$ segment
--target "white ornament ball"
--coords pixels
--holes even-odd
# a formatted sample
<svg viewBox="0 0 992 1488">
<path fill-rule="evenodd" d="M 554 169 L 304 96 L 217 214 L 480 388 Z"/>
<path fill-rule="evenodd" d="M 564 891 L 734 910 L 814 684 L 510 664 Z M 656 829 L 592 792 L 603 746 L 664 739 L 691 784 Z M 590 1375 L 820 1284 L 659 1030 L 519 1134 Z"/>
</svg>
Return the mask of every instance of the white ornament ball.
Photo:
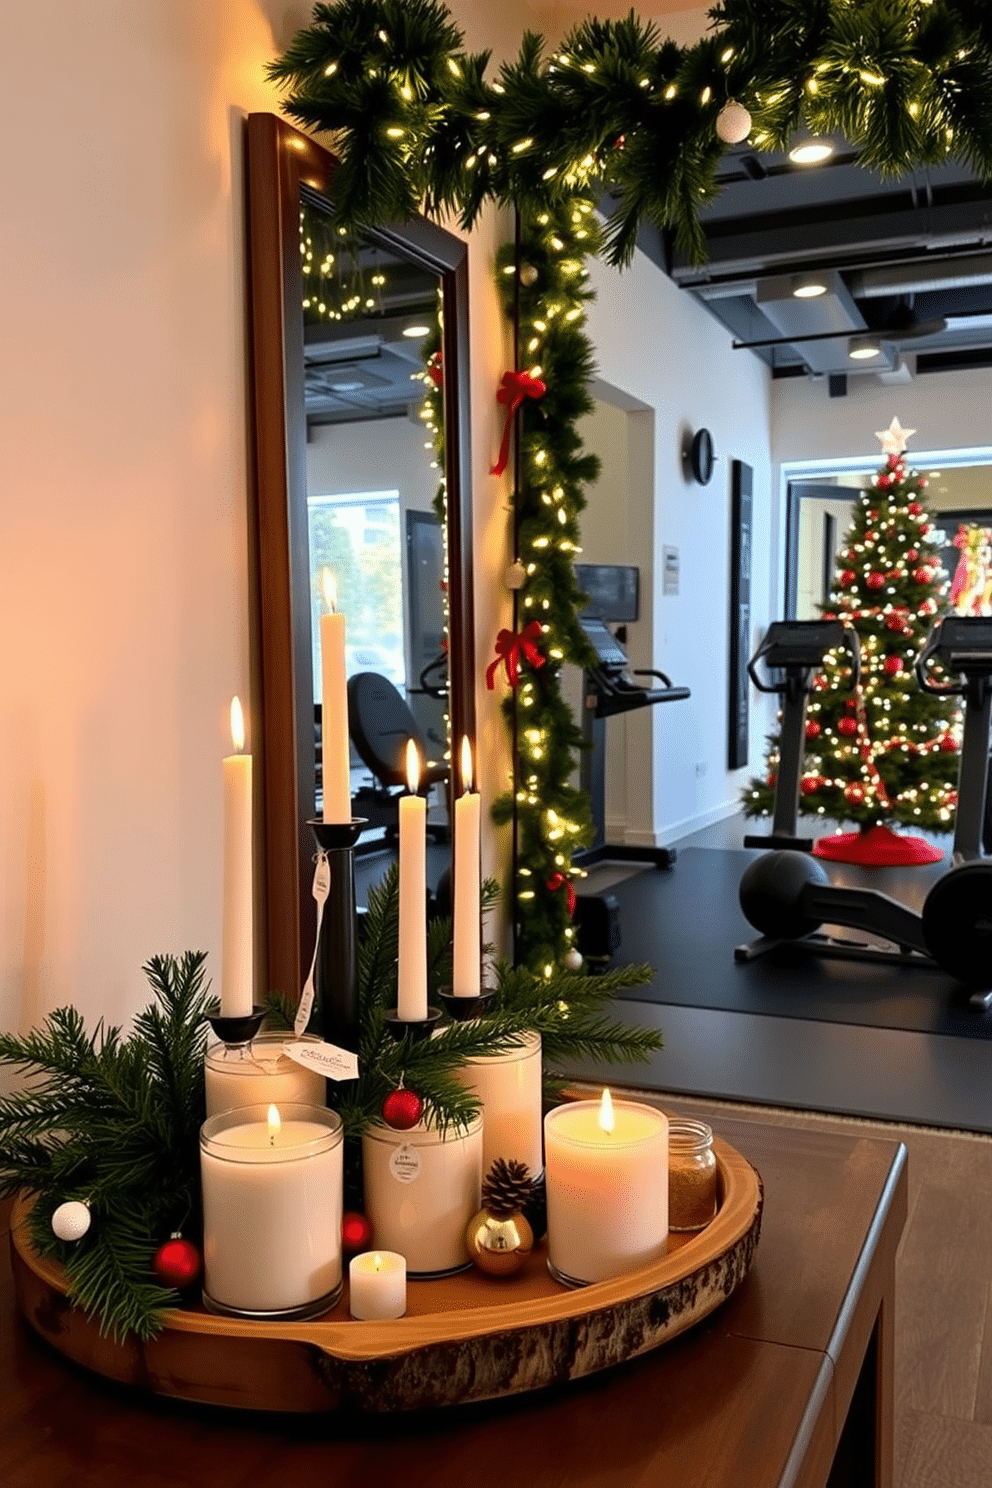
<svg viewBox="0 0 992 1488">
<path fill-rule="evenodd" d="M 734 100 L 729 100 L 721 109 L 717 117 L 715 127 L 718 137 L 727 144 L 736 144 L 746 140 L 752 125 L 752 117 L 744 106 Z"/>
<path fill-rule="evenodd" d="M 512 590 L 519 590 L 524 584 L 527 576 L 525 566 L 518 558 L 507 569 L 505 575 L 505 581 L 508 588 Z"/>
<path fill-rule="evenodd" d="M 578 971 L 581 967 L 583 963 L 583 957 L 576 947 L 571 947 L 565 954 L 563 959 L 565 967 L 570 971 Z"/>
<path fill-rule="evenodd" d="M 57 1207 L 51 1218 L 51 1227 L 57 1238 L 66 1242 L 75 1242 L 82 1238 L 91 1226 L 91 1214 L 88 1205 L 80 1201 L 67 1201 Z"/>
<path fill-rule="evenodd" d="M 521 281 L 525 286 L 530 287 L 536 283 L 538 276 L 538 271 L 536 267 L 528 263 L 524 263 L 520 266 L 519 275 Z"/>
</svg>

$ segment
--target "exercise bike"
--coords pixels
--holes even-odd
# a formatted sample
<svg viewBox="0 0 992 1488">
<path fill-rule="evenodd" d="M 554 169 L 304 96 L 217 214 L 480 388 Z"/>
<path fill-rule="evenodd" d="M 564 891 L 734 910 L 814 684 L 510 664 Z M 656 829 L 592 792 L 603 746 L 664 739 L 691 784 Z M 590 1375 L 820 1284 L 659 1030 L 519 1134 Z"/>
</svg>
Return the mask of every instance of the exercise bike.
<svg viewBox="0 0 992 1488">
<path fill-rule="evenodd" d="M 963 696 L 965 709 L 952 868 L 931 887 L 920 915 L 879 891 L 833 885 L 820 862 L 797 851 L 771 851 L 744 870 L 739 891 L 741 909 L 764 939 L 734 951 L 736 960 L 749 960 L 783 942 L 807 944 L 815 953 L 939 968 L 974 989 L 969 1003 L 982 1012 L 992 1007 L 992 860 L 982 857 L 980 839 L 984 815 L 992 710 L 992 619 L 951 616 L 934 626 L 916 663 L 917 680 L 924 691 L 936 696 Z M 824 922 L 879 935 L 899 947 L 895 952 L 848 946 L 815 935 Z M 938 661 L 950 680 L 935 680 L 929 667 Z"/>
</svg>

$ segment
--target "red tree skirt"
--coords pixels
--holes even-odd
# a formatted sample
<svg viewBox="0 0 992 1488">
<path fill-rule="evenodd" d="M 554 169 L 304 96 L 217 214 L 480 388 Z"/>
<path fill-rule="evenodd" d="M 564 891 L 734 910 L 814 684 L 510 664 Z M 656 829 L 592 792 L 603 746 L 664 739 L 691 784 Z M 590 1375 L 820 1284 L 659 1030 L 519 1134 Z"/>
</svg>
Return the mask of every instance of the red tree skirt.
<svg viewBox="0 0 992 1488">
<path fill-rule="evenodd" d="M 902 836 L 881 825 L 876 825 L 863 832 L 846 833 L 823 837 L 814 844 L 813 853 L 820 858 L 869 866 L 907 866 L 920 865 L 942 861 L 943 853 L 918 836 Z"/>
</svg>

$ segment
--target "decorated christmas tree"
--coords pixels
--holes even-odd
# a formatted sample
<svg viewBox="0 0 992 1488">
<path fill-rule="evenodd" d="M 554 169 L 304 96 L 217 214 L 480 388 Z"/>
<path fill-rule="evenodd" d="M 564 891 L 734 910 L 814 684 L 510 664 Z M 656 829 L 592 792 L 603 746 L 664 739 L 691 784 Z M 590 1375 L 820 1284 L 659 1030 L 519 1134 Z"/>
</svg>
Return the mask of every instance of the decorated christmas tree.
<svg viewBox="0 0 992 1488">
<path fill-rule="evenodd" d="M 841 548 L 829 602 L 821 608 L 824 619 L 838 619 L 856 630 L 861 648 L 861 681 L 853 690 L 850 657 L 841 647 L 826 653 L 823 670 L 814 677 L 807 713 L 804 773 L 801 782 L 800 808 L 803 813 L 858 824 L 862 835 L 872 827 L 902 825 L 940 832 L 949 830 L 954 815 L 959 760 L 955 710 L 950 700 L 922 692 L 915 679 L 914 664 L 928 633 L 946 607 L 947 575 L 942 569 L 924 496 L 927 480 L 907 465 L 905 455 L 907 431 L 894 418 L 890 428 L 877 434 L 887 458 L 855 506 L 854 518 Z M 752 780 L 743 791 L 743 807 L 748 817 L 771 813 L 778 760 L 778 736 L 769 739 L 766 778 Z M 820 855 L 846 856 L 826 851 L 834 839 L 825 839 Z"/>
</svg>

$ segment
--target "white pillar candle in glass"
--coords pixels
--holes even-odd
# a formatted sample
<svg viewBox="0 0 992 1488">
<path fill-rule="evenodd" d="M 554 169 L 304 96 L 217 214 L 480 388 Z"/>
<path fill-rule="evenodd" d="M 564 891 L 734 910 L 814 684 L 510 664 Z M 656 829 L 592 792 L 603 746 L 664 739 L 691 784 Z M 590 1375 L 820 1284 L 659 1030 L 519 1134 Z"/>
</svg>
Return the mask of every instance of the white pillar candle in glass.
<svg viewBox="0 0 992 1488">
<path fill-rule="evenodd" d="M 290 1104 L 280 1109 L 272 1105 L 241 1108 L 209 1117 L 201 1129 L 201 1173 L 204 1221 L 204 1302 L 209 1310 L 250 1316 L 315 1315 L 334 1304 L 342 1278 L 341 1229 L 343 1202 L 343 1131 L 340 1117 L 331 1110 Z"/>
<path fill-rule="evenodd" d="M 323 576 L 324 595 L 329 611 L 320 617 L 322 703 L 321 710 L 322 818 L 325 823 L 349 823 L 352 818 L 350 778 L 350 750 L 345 649 L 346 629 L 344 615 L 336 612 L 336 594 L 332 575 L 325 569 Z"/>
<path fill-rule="evenodd" d="M 284 1053 L 287 1034 L 277 1032 L 266 1032 L 257 1035 L 250 1045 L 233 1047 L 216 1042 L 207 1049 L 205 1063 L 206 1108 L 208 1117 L 223 1111 L 248 1106 L 274 1104 L 278 1107 L 293 1104 L 321 1107 L 326 1104 L 326 1081 L 323 1075 L 299 1064 Z M 322 1041 L 313 1035 L 304 1035 L 302 1041 L 319 1045 Z"/>
<path fill-rule="evenodd" d="M 659 1259 L 666 1251 L 668 1226 L 668 1120 L 662 1112 L 637 1102 L 611 1101 L 606 1090 L 602 1100 L 563 1104 L 545 1117 L 545 1152 L 547 1189 L 549 1268 L 562 1280 L 573 1283 L 597 1282 L 632 1271 Z"/>
<path fill-rule="evenodd" d="M 542 1170 L 542 1050 L 540 1033 L 533 1031 L 521 1036 L 518 1044 L 504 1053 L 467 1060 L 458 1073 L 459 1082 L 480 1097 L 483 1119 L 483 1173 L 487 1173 L 496 1158 L 524 1162 L 535 1177 Z"/>
<path fill-rule="evenodd" d="M 357 1320 L 381 1320 L 401 1318 L 406 1310 L 406 1261 L 404 1256 L 387 1250 L 358 1254 L 351 1260 L 349 1268 L 349 1312 Z"/>
<path fill-rule="evenodd" d="M 230 714 L 232 741 L 235 752 L 222 760 L 224 808 L 221 1014 L 227 1018 L 251 1014 L 254 1000 L 253 953 L 252 779 L 252 755 L 244 753 L 244 724 L 240 701 L 236 696 L 232 700 Z"/>
<path fill-rule="evenodd" d="M 462 1269 L 470 1263 L 465 1236 L 466 1225 L 480 1207 L 482 1170 L 482 1119 L 478 1115 L 463 1132 L 450 1127 L 445 1136 L 422 1123 L 407 1131 L 372 1125 L 363 1136 L 363 1160 L 366 1210 L 378 1242 L 406 1258 L 409 1275 L 432 1276 Z"/>
<path fill-rule="evenodd" d="M 480 855 L 481 833 L 481 796 L 472 790 L 473 778 L 471 749 L 468 738 L 463 737 L 461 753 L 461 770 L 463 793 L 454 803 L 453 853 L 454 861 L 453 916 L 453 995 L 478 998 L 481 987 L 481 875 Z"/>
<path fill-rule="evenodd" d="M 398 804 L 399 826 L 398 1009 L 398 1017 L 406 1021 L 421 1021 L 427 1017 L 426 840 L 426 800 L 416 794 L 419 784 L 420 764 L 416 746 L 411 738 L 407 746 L 407 776 L 410 794 L 401 797 Z"/>
</svg>

